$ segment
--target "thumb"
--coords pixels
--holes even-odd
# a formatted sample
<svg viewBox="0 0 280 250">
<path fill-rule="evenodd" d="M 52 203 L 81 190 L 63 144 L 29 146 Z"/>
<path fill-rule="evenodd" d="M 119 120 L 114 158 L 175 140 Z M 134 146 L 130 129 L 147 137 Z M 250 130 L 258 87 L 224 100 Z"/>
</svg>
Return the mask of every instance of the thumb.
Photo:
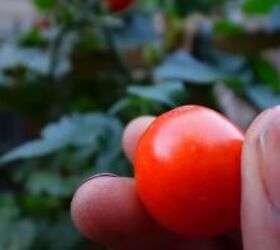
<svg viewBox="0 0 280 250">
<path fill-rule="evenodd" d="M 273 250 L 280 250 L 280 105 L 263 113 L 255 120 L 246 135 L 242 158 L 242 206 L 241 213 L 244 250 L 262 250 L 266 249 Z"/>
</svg>

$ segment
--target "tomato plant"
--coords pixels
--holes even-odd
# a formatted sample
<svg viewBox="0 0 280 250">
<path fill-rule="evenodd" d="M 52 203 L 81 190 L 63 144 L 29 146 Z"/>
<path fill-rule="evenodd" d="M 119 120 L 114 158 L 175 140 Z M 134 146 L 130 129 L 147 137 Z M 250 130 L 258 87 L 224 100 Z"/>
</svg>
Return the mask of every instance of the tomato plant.
<svg viewBox="0 0 280 250">
<path fill-rule="evenodd" d="M 168 112 L 158 117 L 147 130 L 142 137 L 138 145 L 135 160 L 137 190 L 144 205 L 150 214 L 161 224 L 175 233 L 188 237 L 205 237 L 219 235 L 230 231 L 238 227 L 239 223 L 240 189 L 240 158 L 243 139 L 243 133 L 223 116 L 210 109 L 199 106 L 183 106 Z"/>
</svg>

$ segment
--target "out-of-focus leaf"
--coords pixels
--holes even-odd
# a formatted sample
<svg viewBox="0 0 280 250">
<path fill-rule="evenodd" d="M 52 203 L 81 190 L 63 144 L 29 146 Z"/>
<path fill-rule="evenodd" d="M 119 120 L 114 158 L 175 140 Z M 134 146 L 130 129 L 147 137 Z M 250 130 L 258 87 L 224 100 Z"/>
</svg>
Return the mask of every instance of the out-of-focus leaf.
<svg viewBox="0 0 280 250">
<path fill-rule="evenodd" d="M 29 48 L 19 48 L 15 46 L 11 45 L 4 45 L 0 50 L 0 70 L 10 69 L 17 66 L 21 66 L 28 69 L 44 75 L 48 75 L 49 71 L 51 60 L 50 54 L 39 49 Z M 55 72 L 56 76 L 61 76 L 68 72 L 70 68 L 70 62 L 65 58 L 61 58 Z"/>
<path fill-rule="evenodd" d="M 63 208 L 63 201 L 60 197 L 48 196 L 44 195 L 38 196 L 28 194 L 23 197 L 22 198 L 21 202 L 21 206 L 25 213 L 29 214 L 33 216 L 40 216 L 45 215 L 43 216 L 48 216 L 54 211 L 61 211 Z"/>
<path fill-rule="evenodd" d="M 100 142 L 99 149 L 97 154 L 95 166 L 96 166 L 97 171 L 102 172 L 110 170 L 111 166 L 114 162 L 121 152 L 121 146 L 122 126 L 119 121 L 115 119 L 112 117 L 108 116 L 109 119 L 102 124 L 99 125 L 104 128 L 104 130 L 99 142 Z"/>
<path fill-rule="evenodd" d="M 131 105 L 131 98 L 125 97 L 127 98 L 123 98 L 118 101 L 110 108 L 109 113 L 112 115 L 114 115 L 118 113 Z"/>
<path fill-rule="evenodd" d="M 252 68 L 255 74 L 258 81 L 263 83 L 272 88 L 273 91 L 280 92 L 280 73 L 279 73 L 277 68 L 271 63 L 263 58 L 259 57 L 255 57 L 257 58 L 252 58 L 251 62 Z"/>
<path fill-rule="evenodd" d="M 50 140 L 40 139 L 25 144 L 11 151 L 6 154 L 0 159 L 0 163 L 2 164 L 7 163 L 14 160 L 21 159 L 28 159 L 30 158 L 43 156 L 54 152 L 62 148 L 66 145 L 64 141 L 54 140 Z"/>
<path fill-rule="evenodd" d="M 75 189 L 78 184 L 79 180 L 75 178 L 76 179 L 70 178 L 63 178 L 56 173 L 51 171 L 39 171 L 41 172 L 36 172 L 31 175 L 27 182 L 27 190 L 28 190 L 30 194 L 37 196 L 46 194 L 55 197 L 66 197 L 66 198 L 71 196 L 75 190 Z"/>
<path fill-rule="evenodd" d="M 69 146 L 76 147 L 81 147 L 88 146 L 95 149 L 95 152 L 102 149 L 102 153 L 97 158 L 97 165 L 101 165 L 110 161 L 119 154 L 120 150 L 119 144 L 122 130 L 122 126 L 118 120 L 111 116 L 100 113 L 91 113 L 79 114 L 77 113 L 72 115 L 63 117 L 59 122 L 48 125 L 42 131 L 42 138 L 25 144 L 4 155 L 0 160 L 1 164 L 20 159 L 27 159 L 47 155 L 55 152 Z"/>
<path fill-rule="evenodd" d="M 1 221 L 0 230 L 1 235 L 0 244 L 0 249 L 26 250 L 30 249 L 33 242 L 35 233 L 35 229 L 33 224 L 30 220 L 26 220 L 25 219 L 21 220 L 12 220 L 8 222 L 6 220 L 6 223 Z"/>
<path fill-rule="evenodd" d="M 227 20 L 219 20 L 214 24 L 214 28 L 213 28 L 215 33 L 219 35 L 239 34 L 245 33 L 245 29 L 238 24 L 231 22 Z"/>
<path fill-rule="evenodd" d="M 243 11 L 244 11 L 250 14 L 266 14 L 272 10 L 280 1 L 278 0 L 247 0 L 243 3 L 242 7 Z"/>
<path fill-rule="evenodd" d="M 3 248 L 6 249 L 12 249 L 29 250 L 31 247 L 35 238 L 35 229 L 34 225 L 31 220 L 27 219 L 21 219 L 13 224 L 13 230 L 11 231 L 9 243 L 6 244 L 7 248 Z"/>
<path fill-rule="evenodd" d="M 106 128 L 115 126 L 118 132 L 121 130 L 121 126 L 119 122 L 113 117 L 105 114 L 99 113 L 87 113 L 81 114 L 77 113 L 72 115 L 63 117 L 58 123 L 51 124 L 42 130 L 42 136 L 47 139 L 51 139 L 52 138 L 61 141 L 65 141 L 65 143 L 73 146 L 77 146 L 92 145 L 96 142 L 97 138 Z"/>
<path fill-rule="evenodd" d="M 175 53 L 167 57 L 167 59 L 159 66 L 155 69 L 154 73 L 154 77 L 157 81 L 170 80 L 174 80 L 185 81 L 200 84 L 205 84 L 214 82 L 225 78 L 226 77 L 224 73 L 206 64 L 199 61 L 193 57 L 185 51 L 180 50 Z"/>
<path fill-rule="evenodd" d="M 226 72 L 233 75 L 236 75 L 236 73 L 243 69 L 247 61 L 246 57 L 243 55 L 239 55 L 232 53 L 228 53 L 220 50 L 216 48 L 215 44 L 213 44 L 213 37 L 215 37 L 213 26 L 207 23 L 204 23 L 201 28 L 199 44 L 197 50 L 196 54 L 212 65 L 216 67 L 223 72 Z"/>
<path fill-rule="evenodd" d="M 213 9 L 213 6 L 219 6 L 224 2 L 227 0 L 203 0 L 189 1 L 187 2 L 183 0 L 177 0 L 176 2 L 175 0 L 177 7 L 177 11 L 180 15 L 184 17 L 188 14 L 196 12 L 212 13 Z"/>
<path fill-rule="evenodd" d="M 242 77 L 243 76 L 237 76 L 239 77 L 228 79 L 225 82 L 225 84 L 228 86 L 236 93 L 241 96 L 245 96 L 246 94 L 246 83 L 249 81 L 245 81 Z"/>
<path fill-rule="evenodd" d="M 47 127 L 42 130 L 42 134 L 43 138 L 45 138 L 49 140 L 53 138 L 59 141 L 64 141 L 64 146 L 71 145 L 75 146 L 92 144 L 98 138 L 96 138 L 100 132 L 101 128 L 98 126 L 96 126 L 99 121 L 103 119 L 103 116 L 98 114 L 93 116 L 89 114 L 87 115 L 73 114 L 75 115 L 67 116 L 63 117 L 58 123 L 49 124 Z"/>
<path fill-rule="evenodd" d="M 25 46 L 28 47 L 33 46 L 37 46 L 41 45 L 46 44 L 46 40 L 43 36 L 40 30 L 39 29 L 34 27 L 35 28 L 31 28 L 28 32 L 24 34 L 19 38 L 19 42 L 17 43 L 21 46 Z"/>
<path fill-rule="evenodd" d="M 75 248 L 75 244 L 81 239 L 80 235 L 74 227 L 69 215 L 66 212 L 65 216 L 61 216 L 61 217 L 57 222 L 49 236 L 50 238 L 50 249 L 54 250 L 69 249 L 73 249 L 73 245 Z M 60 232 L 64 232 L 62 236 Z"/>
<path fill-rule="evenodd" d="M 50 11 L 54 9 L 56 4 L 56 0 L 33 0 L 34 5 L 40 10 L 43 11 Z"/>
<path fill-rule="evenodd" d="M 1 198 L 0 215 L 0 235 L 1 233 L 0 242 L 0 249 L 23 250 L 29 250 L 34 239 L 35 231 L 34 225 L 31 221 L 27 219 L 23 219 L 19 217 L 19 210 L 15 201 L 12 196 L 5 195 Z"/>
<path fill-rule="evenodd" d="M 84 249 L 79 245 L 76 244 L 81 242 L 81 236 L 74 227 L 69 215 L 69 211 L 64 211 L 59 213 L 55 221 L 49 221 L 45 219 L 38 221 L 37 226 L 37 237 L 32 250 L 44 249 L 59 250 L 63 250 Z"/>
<path fill-rule="evenodd" d="M 274 93 L 268 88 L 262 85 L 256 85 L 248 88 L 247 91 L 248 95 L 253 102 L 261 109 L 264 110 L 275 106 L 280 104 L 280 96 Z"/>
<path fill-rule="evenodd" d="M 211 59 L 217 67 L 223 71 L 228 72 L 231 74 L 235 74 L 238 72 L 243 68 L 247 61 L 245 57 L 243 56 L 236 55 L 219 51 L 220 50 L 213 49 L 210 53 Z"/>
<path fill-rule="evenodd" d="M 185 90 L 182 83 L 180 82 L 173 82 L 169 83 L 165 83 L 159 84 L 152 86 L 139 86 L 135 85 L 128 88 L 128 93 L 132 95 L 133 95 L 163 104 L 167 105 L 172 107 L 177 105 L 176 104 L 174 98 L 174 97 L 178 96 L 178 94 L 184 93 Z"/>
<path fill-rule="evenodd" d="M 114 39 L 115 43 L 118 48 L 129 48 L 133 47 L 142 46 L 149 43 L 154 42 L 156 38 L 155 32 L 152 21 L 151 16 L 143 12 L 138 11 L 140 12 L 135 12 L 131 15 L 126 17 L 123 27 L 114 30 Z"/>
<path fill-rule="evenodd" d="M 3 87 L 8 87 L 12 86 L 11 79 L 5 75 L 1 72 L 0 73 L 0 86 Z"/>
<path fill-rule="evenodd" d="M 275 32 L 280 30 L 280 4 L 277 4 L 272 11 L 267 17 L 265 24 L 266 30 L 268 30 L 270 32 Z"/>
<path fill-rule="evenodd" d="M 14 218 L 18 215 L 19 211 L 14 196 L 11 195 L 13 194 L 6 193 L 8 194 L 2 193 L 0 197 L 0 205 L 1 203 L 0 210 L 0 221 L 2 222 L 5 220 L 10 220 Z"/>
</svg>

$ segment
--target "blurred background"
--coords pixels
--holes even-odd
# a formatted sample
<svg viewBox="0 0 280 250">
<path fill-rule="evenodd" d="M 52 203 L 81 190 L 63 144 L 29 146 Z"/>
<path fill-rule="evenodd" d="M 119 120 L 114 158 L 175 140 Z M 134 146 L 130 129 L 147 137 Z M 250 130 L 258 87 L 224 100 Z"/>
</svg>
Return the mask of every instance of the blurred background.
<svg viewBox="0 0 280 250">
<path fill-rule="evenodd" d="M 73 227 L 69 215 L 69 205 L 74 192 L 84 178 L 100 172 L 111 172 L 126 176 L 134 175 L 121 150 L 121 136 L 125 124 L 135 117 L 148 114 L 157 115 L 177 106 L 188 104 L 200 104 L 219 110 L 245 130 L 259 112 L 280 103 L 280 0 L 60 0 L 0 0 L 0 213 L 0 250 L 40 250 L 103 249 L 83 238 Z"/>
</svg>

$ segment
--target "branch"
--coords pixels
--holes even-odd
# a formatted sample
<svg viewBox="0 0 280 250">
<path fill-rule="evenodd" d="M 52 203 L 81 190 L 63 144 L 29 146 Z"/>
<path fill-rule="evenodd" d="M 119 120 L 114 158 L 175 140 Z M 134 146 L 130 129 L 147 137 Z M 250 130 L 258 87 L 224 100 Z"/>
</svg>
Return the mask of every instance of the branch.
<svg viewBox="0 0 280 250">
<path fill-rule="evenodd" d="M 280 31 L 272 33 L 262 31 L 258 32 L 249 34 L 240 34 L 230 35 L 218 36 L 214 38 L 214 43 L 216 47 L 227 52 L 239 54 L 253 54 L 267 49 L 280 48 Z"/>
</svg>

